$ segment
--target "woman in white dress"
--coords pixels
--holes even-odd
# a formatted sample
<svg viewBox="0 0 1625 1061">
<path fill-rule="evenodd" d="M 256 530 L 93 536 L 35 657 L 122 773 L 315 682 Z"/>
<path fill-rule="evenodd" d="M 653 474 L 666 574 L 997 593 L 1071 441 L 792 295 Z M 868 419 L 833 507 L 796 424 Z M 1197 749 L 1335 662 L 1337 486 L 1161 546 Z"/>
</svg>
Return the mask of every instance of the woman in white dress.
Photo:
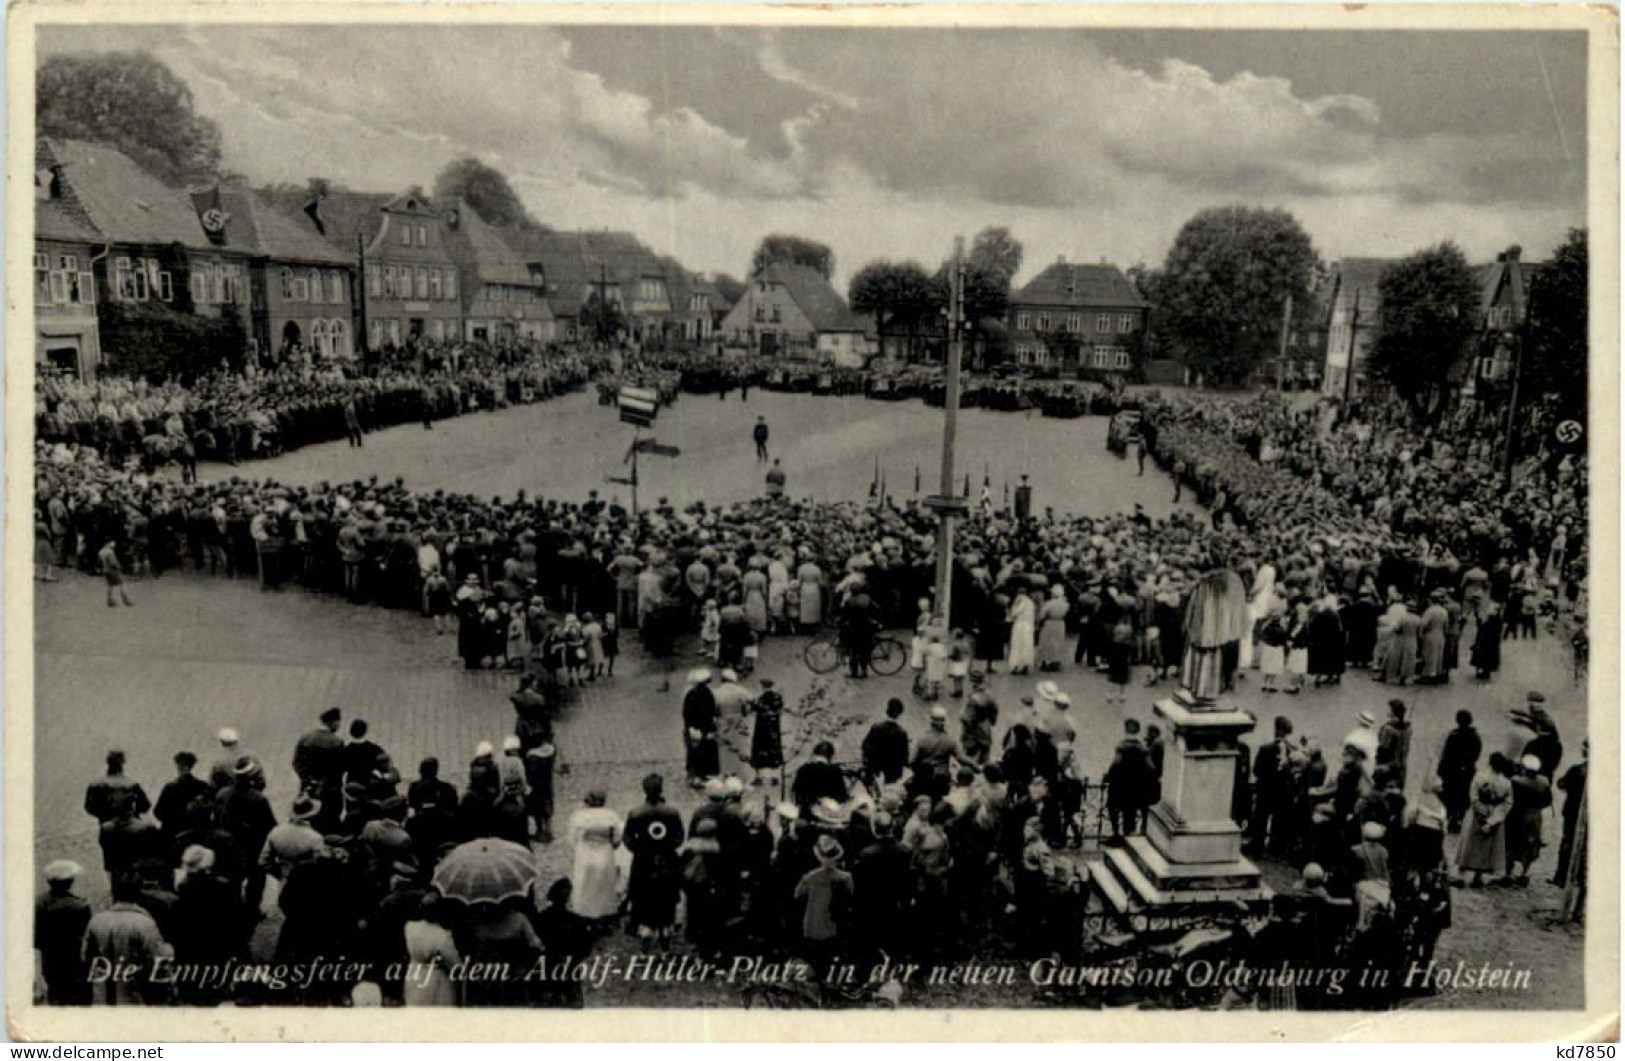
<svg viewBox="0 0 1625 1061">
<path fill-rule="evenodd" d="M 1255 636 L 1261 621 L 1271 613 L 1275 604 L 1276 571 L 1273 564 L 1266 562 L 1259 566 L 1254 579 L 1248 605 L 1248 621 L 1241 640 L 1238 669 L 1245 670 L 1255 665 Z"/>
<path fill-rule="evenodd" d="M 620 891 L 620 870 L 616 858 L 616 851 L 622 839 L 623 823 L 619 815 L 605 806 L 606 794 L 596 789 L 586 794 L 585 805 L 573 813 L 568 824 L 568 834 L 574 853 L 571 877 L 573 889 L 570 904 L 571 912 L 588 919 L 600 919 L 613 916 L 619 911 Z"/>
<path fill-rule="evenodd" d="M 791 579 L 789 568 L 782 556 L 775 556 L 768 565 L 768 609 L 770 628 L 775 633 L 784 632 L 787 617 L 786 608 L 786 595 Z"/>
<path fill-rule="evenodd" d="M 1036 610 L 1032 598 L 1024 591 L 1018 591 L 1012 603 L 1009 615 L 1011 630 L 1007 655 L 1010 674 L 1028 674 L 1035 661 L 1036 653 L 1035 636 Z"/>
<path fill-rule="evenodd" d="M 409 963 L 408 974 L 403 982 L 403 1001 L 406 1006 L 426 1006 L 449 1007 L 457 1004 L 456 989 L 448 974 L 460 960 L 452 934 L 443 922 L 444 902 L 437 893 L 430 892 L 423 899 L 416 917 L 405 924 L 404 934 Z"/>
</svg>

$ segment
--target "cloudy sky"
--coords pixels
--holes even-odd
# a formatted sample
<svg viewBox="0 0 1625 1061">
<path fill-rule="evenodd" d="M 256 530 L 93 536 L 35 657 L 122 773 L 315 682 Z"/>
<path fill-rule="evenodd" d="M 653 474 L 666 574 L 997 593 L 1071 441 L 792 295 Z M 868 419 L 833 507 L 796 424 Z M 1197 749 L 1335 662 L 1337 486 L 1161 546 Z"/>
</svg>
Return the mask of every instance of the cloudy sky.
<svg viewBox="0 0 1625 1061">
<path fill-rule="evenodd" d="M 841 280 L 874 257 L 941 260 L 956 234 L 1004 223 L 1028 248 L 1024 277 L 1062 253 L 1076 260 L 1160 261 L 1183 220 L 1202 207 L 1236 202 L 1285 206 L 1300 218 L 1324 257 L 1401 254 L 1448 237 L 1481 259 L 1515 241 L 1539 256 L 1585 219 L 1585 40 L 1580 34 L 1510 33 L 691 28 L 130 26 L 40 29 L 40 53 L 148 48 L 190 83 L 199 108 L 222 126 L 226 165 L 261 183 L 324 176 L 363 190 L 427 186 L 450 157 L 472 153 L 504 171 L 536 217 L 556 227 L 623 228 L 697 269 L 743 272 L 758 237 L 773 230 L 813 236 L 834 246 Z"/>
</svg>

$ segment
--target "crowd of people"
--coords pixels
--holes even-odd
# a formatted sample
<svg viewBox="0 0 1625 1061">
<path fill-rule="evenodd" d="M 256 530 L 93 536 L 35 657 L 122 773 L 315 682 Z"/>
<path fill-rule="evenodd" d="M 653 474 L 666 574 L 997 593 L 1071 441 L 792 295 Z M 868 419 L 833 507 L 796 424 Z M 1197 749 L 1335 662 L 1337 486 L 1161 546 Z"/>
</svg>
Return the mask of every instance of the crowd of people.
<svg viewBox="0 0 1625 1061">
<path fill-rule="evenodd" d="M 406 422 L 424 424 L 477 411 L 539 401 L 578 388 L 608 365 L 607 356 L 501 349 L 471 342 L 444 349 L 426 345 L 411 357 L 387 361 L 366 375 L 347 363 L 286 363 L 244 374 L 223 369 L 186 384 L 107 376 L 89 382 L 66 377 L 41 378 L 36 391 L 36 440 L 89 446 L 119 466 L 133 462 L 150 473 L 175 462 L 192 478 L 200 459 L 238 463 L 344 437 L 357 446 L 365 433 Z"/>
<path fill-rule="evenodd" d="M 93 957 L 172 953 L 197 962 L 247 961 L 268 876 L 280 881 L 277 960 L 366 956 L 387 1002 L 580 1004 L 579 984 L 494 982 L 478 985 L 384 973 L 410 959 L 444 971 L 461 959 L 588 953 L 620 917 L 650 947 L 670 946 L 679 908 L 686 942 L 700 954 L 785 947 L 818 966 L 865 949 L 930 956 L 974 937 L 967 915 L 1027 953 L 1048 953 L 1059 920 L 1080 915 L 1086 887 L 1063 850 L 1077 841 L 1079 787 L 1066 696 L 1048 679 L 994 742 L 999 713 L 977 676 L 1098 667 L 1121 700 L 1137 672 L 1154 685 L 1184 657 L 1185 604 L 1198 577 L 1218 567 L 1237 571 L 1247 591 L 1247 632 L 1222 657 L 1226 685 L 1258 670 L 1262 690 L 1288 694 L 1339 683 L 1351 668 L 1393 687 L 1449 681 L 1464 659 L 1482 680 L 1496 674 L 1503 637 L 1535 635 L 1541 615 L 1584 616 L 1586 461 L 1562 455 L 1533 464 L 1510 491 L 1470 426 L 1413 427 L 1386 404 L 1296 412 L 1277 401 L 1197 398 L 1149 402 L 1141 442 L 1207 513 L 1021 518 L 986 501 L 960 521 L 952 614 L 932 604 L 936 515 L 917 500 L 825 504 L 778 494 L 727 506 L 657 504 L 635 516 L 615 498 L 501 500 L 371 480 L 303 485 L 234 476 L 211 484 L 126 466 L 98 427 L 86 437 L 41 434 L 37 452 L 36 560 L 42 578 L 67 565 L 104 576 L 111 606 L 127 572 L 155 576 L 183 567 L 425 612 L 467 665 L 521 670 L 514 734 L 477 752 L 459 794 L 427 759 L 409 786 L 362 726 L 343 741 L 335 708 L 294 757 L 302 792 L 282 823 L 264 797 L 264 762 L 231 749 L 205 781 L 178 755 L 179 778 L 151 806 L 115 756 L 85 807 L 99 822 L 114 905 L 94 915 L 71 892 L 81 868 L 56 864 L 35 932 L 53 1001 L 218 1001 L 238 990 L 313 1003 L 354 999 L 354 982 L 278 988 L 274 984 L 91 986 L 81 975 Z M 1278 718 L 1271 743 L 1243 757 L 1231 810 L 1256 849 L 1288 859 L 1303 879 L 1274 922 L 1335 926 L 1309 936 L 1339 943 L 1304 960 L 1366 963 L 1430 943 L 1448 921 L 1446 838 L 1459 827 L 1458 882 L 1526 886 L 1554 785 L 1568 794 L 1560 877 L 1569 871 L 1584 759 L 1564 771 L 1556 725 L 1537 700 L 1524 720 L 1535 736 L 1521 756 L 1483 753 L 1465 718 L 1412 798 L 1405 700 L 1396 698 L 1384 723 L 1363 717 L 1333 759 Z M 621 631 L 635 629 L 656 656 L 696 633 L 715 666 L 747 674 L 761 639 L 834 625 L 856 660 L 878 628 L 910 628 L 921 695 L 967 694 L 957 724 L 938 703 L 925 733 L 908 734 L 893 708 L 864 742 L 862 768 L 844 770 L 826 745 L 796 771 L 788 804 L 775 807 L 762 786 L 722 776 L 711 678 L 692 674 L 683 704 L 687 779 L 707 801 L 686 823 L 665 801 L 665 777 L 647 778 L 644 802 L 622 818 L 596 790 L 563 831 L 575 858 L 570 876 L 499 903 L 459 903 L 433 887 L 435 864 L 458 844 L 488 836 L 519 844 L 552 840 L 552 724 L 561 688 L 612 675 Z M 330 409 L 349 385 L 394 394 L 381 380 L 296 383 L 273 376 L 193 391 L 111 383 L 101 392 L 53 394 L 44 417 L 92 401 L 97 424 L 206 416 L 234 386 L 257 410 Z M 595 369 L 583 359 L 482 368 L 476 356 L 444 379 L 459 409 L 582 383 Z M 1105 780 L 1114 834 L 1134 834 L 1160 791 L 1161 738 L 1130 721 Z M 766 683 L 747 699 L 756 713 L 750 766 L 760 773 L 787 765 L 772 748 L 783 705 Z M 405 420 L 423 414 L 426 376 L 399 377 L 415 396 Z M 504 392 L 463 390 L 470 378 L 502 379 Z"/>
</svg>

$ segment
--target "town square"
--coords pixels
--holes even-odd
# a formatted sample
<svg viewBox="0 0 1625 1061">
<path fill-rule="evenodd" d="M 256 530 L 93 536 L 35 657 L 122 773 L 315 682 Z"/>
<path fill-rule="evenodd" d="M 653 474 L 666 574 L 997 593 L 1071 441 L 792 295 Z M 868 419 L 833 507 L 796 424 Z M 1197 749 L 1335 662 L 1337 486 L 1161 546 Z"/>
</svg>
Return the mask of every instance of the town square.
<svg viewBox="0 0 1625 1061">
<path fill-rule="evenodd" d="M 1594 658 L 1592 485 L 1600 396 L 1592 391 L 1584 31 L 1404 36 L 1388 77 L 1366 70 L 1344 34 L 1299 32 L 1282 51 L 1253 33 L 900 31 L 879 66 L 873 32 L 535 25 L 443 27 L 452 48 L 484 48 L 497 75 L 449 63 L 429 26 L 332 27 L 319 93 L 263 61 L 303 47 L 279 25 L 38 26 L 33 195 L 33 449 L 32 540 L 31 878 L 37 1006 L 1340 1011 L 1582 1010 L 1589 998 L 1590 742 L 1606 648 Z M 1030 89 L 974 93 L 931 63 L 937 49 L 989 77 L 1001 59 L 1048 61 Z M 1048 107 L 1082 89 L 1167 137 L 1163 144 Z M 1005 151 L 966 152 L 938 104 Z M 544 73 L 552 80 L 530 111 L 496 97 Z M 1500 103 L 1517 143 L 1485 124 L 1478 91 Z M 671 66 L 666 49 L 707 57 L 713 75 Z M 1042 112 L 1076 145 L 1023 131 Z M 385 96 L 423 78 L 421 110 Z"/>
</svg>

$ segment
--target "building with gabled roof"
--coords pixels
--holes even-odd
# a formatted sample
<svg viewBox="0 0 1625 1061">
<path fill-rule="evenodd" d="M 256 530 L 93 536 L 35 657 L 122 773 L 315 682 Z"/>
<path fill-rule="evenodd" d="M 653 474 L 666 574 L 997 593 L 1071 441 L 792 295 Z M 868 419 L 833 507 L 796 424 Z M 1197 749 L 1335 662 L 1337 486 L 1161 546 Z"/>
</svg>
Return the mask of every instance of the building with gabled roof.
<svg viewBox="0 0 1625 1061">
<path fill-rule="evenodd" d="M 71 267 L 53 270 L 64 274 L 89 272 L 90 290 L 82 292 L 92 303 L 106 301 L 133 308 L 145 305 L 160 319 L 166 312 L 234 323 L 249 335 L 249 291 L 246 254 L 224 243 L 224 225 L 207 229 L 197 205 L 186 191 L 169 187 L 114 148 L 97 143 L 59 138 L 40 138 L 36 143 L 36 204 L 47 225 L 62 225 L 67 219 L 95 234 L 103 249 L 85 259 L 86 270 L 78 268 L 77 256 L 60 251 L 56 259 L 72 258 Z M 99 334 L 97 349 L 116 349 L 123 334 Z M 200 276 L 219 277 L 219 285 L 205 285 L 206 298 L 195 298 Z M 79 371 L 87 371 L 81 354 Z M 151 320 L 140 327 L 156 327 Z"/>
<path fill-rule="evenodd" d="M 319 193 L 266 191 L 262 193 L 299 226 L 314 232 L 356 263 L 360 295 L 358 336 L 364 336 L 366 350 L 401 349 L 421 343 L 448 343 L 462 338 L 462 303 L 457 265 L 447 249 L 444 213 L 417 189 L 396 195 L 330 189 Z"/>
<path fill-rule="evenodd" d="M 1395 260 L 1364 257 L 1349 257 L 1338 260 L 1332 267 L 1328 286 L 1325 367 L 1322 379 L 1322 394 L 1347 398 L 1358 396 L 1367 386 L 1367 366 L 1380 319 L 1380 280 L 1382 272 Z"/>
<path fill-rule="evenodd" d="M 1481 332 L 1469 375 L 1464 381 L 1463 392 L 1470 397 L 1483 389 L 1483 385 L 1499 385 L 1509 381 L 1513 370 L 1516 338 L 1528 315 L 1530 290 L 1536 277 L 1548 267 L 1548 263 L 1522 261 L 1522 247 L 1515 245 L 1498 254 L 1495 261 L 1475 268 L 1480 281 Z"/>
<path fill-rule="evenodd" d="M 96 307 L 96 287 L 92 264 L 101 241 L 97 231 L 59 199 L 50 198 L 51 172 L 47 170 L 35 173 L 35 216 L 33 253 L 35 358 L 41 372 L 64 373 L 84 379 L 94 378 L 102 360 Z"/>
<path fill-rule="evenodd" d="M 461 283 L 464 339 L 506 344 L 523 341 L 544 342 L 553 340 L 553 316 L 545 295 L 545 273 L 540 264 L 527 264 L 524 254 L 505 241 L 501 231 L 485 222 L 466 202 L 459 202 L 446 210 L 446 248 L 457 265 Z"/>
<path fill-rule="evenodd" d="M 742 297 L 728 312 L 720 327 L 724 345 L 758 355 L 809 359 L 842 366 L 861 367 L 872 352 L 870 338 L 863 325 L 829 281 L 814 268 L 784 263 L 771 263 L 752 276 Z"/>
<path fill-rule="evenodd" d="M 1131 347 L 1145 331 L 1148 305 L 1121 270 L 1116 265 L 1073 263 L 1061 257 L 1011 295 L 1007 314 L 1009 347 L 1017 362 L 1041 368 L 1052 367 L 1068 375 L 1085 369 L 1106 372 L 1127 372 L 1132 366 Z"/>
<path fill-rule="evenodd" d="M 219 245 L 241 252 L 248 260 L 251 333 L 256 347 L 280 359 L 306 352 L 318 358 L 356 358 L 354 290 L 355 259 L 309 226 L 277 209 L 265 197 L 246 188 L 218 187 L 193 193 L 192 198 L 206 231 L 214 231 Z M 191 275 L 191 295 L 197 302 L 220 298 L 222 277 L 204 269 Z M 214 209 L 224 214 L 211 224 Z"/>
</svg>

